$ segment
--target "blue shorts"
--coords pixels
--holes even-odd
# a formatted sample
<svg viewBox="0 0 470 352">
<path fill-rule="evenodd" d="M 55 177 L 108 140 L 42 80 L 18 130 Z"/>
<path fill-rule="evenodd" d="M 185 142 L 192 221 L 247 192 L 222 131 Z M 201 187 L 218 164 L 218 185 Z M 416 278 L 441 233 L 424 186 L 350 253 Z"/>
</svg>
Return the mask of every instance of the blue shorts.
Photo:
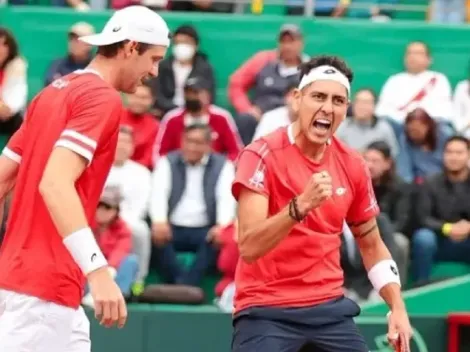
<svg viewBox="0 0 470 352">
<path fill-rule="evenodd" d="M 298 308 L 254 307 L 238 312 L 234 317 L 233 324 L 234 329 L 232 343 L 232 352 L 355 352 L 369 352 L 364 338 L 359 331 L 353 319 L 360 314 L 360 308 L 356 303 L 346 297 L 342 297 L 319 305 L 310 307 Z"/>
</svg>

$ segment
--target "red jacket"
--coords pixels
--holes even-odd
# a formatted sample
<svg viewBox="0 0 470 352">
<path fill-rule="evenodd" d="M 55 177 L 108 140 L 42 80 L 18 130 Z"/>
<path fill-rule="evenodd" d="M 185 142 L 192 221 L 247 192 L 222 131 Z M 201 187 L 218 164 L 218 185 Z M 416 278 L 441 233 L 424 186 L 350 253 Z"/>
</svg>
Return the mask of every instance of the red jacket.
<svg viewBox="0 0 470 352">
<path fill-rule="evenodd" d="M 132 233 L 122 219 L 118 218 L 107 228 L 99 233 L 99 229 L 95 229 L 95 236 L 99 246 L 107 260 L 109 265 L 117 269 L 120 265 L 123 259 L 131 253 L 132 247 Z"/>
<path fill-rule="evenodd" d="M 159 123 L 154 116 L 148 113 L 140 115 L 137 115 L 127 110 L 122 115 L 120 124 L 132 127 L 134 134 L 134 152 L 131 158 L 132 160 L 141 164 L 150 169 L 153 168 L 152 158 L 153 150 L 153 145 L 159 129 Z"/>
<path fill-rule="evenodd" d="M 209 109 L 208 123 L 212 129 L 213 135 L 212 147 L 214 152 L 224 154 L 232 161 L 236 159 L 243 146 L 239 133 L 232 116 L 228 111 L 212 104 Z M 161 156 L 180 148 L 181 138 L 185 126 L 186 110 L 183 108 L 177 108 L 167 113 L 162 120 L 160 126 L 157 136 L 154 151 L 154 163 Z"/>
<path fill-rule="evenodd" d="M 250 58 L 232 74 L 229 80 L 228 91 L 228 96 L 231 103 L 235 108 L 238 113 L 246 113 L 252 108 L 252 104 L 248 95 L 250 90 L 254 85 L 256 81 L 256 77 L 265 66 L 278 58 L 278 50 L 269 50 L 267 51 L 261 51 L 257 53 Z"/>
</svg>

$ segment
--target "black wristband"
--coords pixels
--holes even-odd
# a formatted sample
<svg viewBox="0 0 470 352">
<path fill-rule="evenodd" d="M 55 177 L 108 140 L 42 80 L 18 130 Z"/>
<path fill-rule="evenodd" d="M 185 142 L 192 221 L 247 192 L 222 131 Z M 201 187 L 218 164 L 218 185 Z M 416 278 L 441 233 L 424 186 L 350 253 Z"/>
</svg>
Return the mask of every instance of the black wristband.
<svg viewBox="0 0 470 352">
<path fill-rule="evenodd" d="M 301 212 L 298 210 L 297 201 L 297 197 L 295 197 L 290 201 L 289 206 L 289 216 L 293 219 L 298 222 L 301 222 L 304 218 L 305 216 L 299 213 Z"/>
</svg>

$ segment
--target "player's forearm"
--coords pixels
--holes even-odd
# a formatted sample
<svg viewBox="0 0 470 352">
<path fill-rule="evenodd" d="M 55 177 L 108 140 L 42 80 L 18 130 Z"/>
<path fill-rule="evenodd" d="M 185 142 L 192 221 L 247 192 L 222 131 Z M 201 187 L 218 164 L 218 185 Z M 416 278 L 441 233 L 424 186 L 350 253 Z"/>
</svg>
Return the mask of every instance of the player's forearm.
<svg viewBox="0 0 470 352">
<path fill-rule="evenodd" d="M 64 238 L 73 233 L 81 229 L 88 227 L 88 223 L 78 194 L 75 188 L 74 184 L 60 180 L 58 177 L 53 180 L 42 180 L 39 189 L 51 217 L 60 235 Z"/>
<path fill-rule="evenodd" d="M 249 263 L 254 261 L 263 256 L 277 246 L 280 241 L 286 237 L 292 228 L 297 222 L 289 216 L 289 207 L 285 207 L 281 212 L 263 221 L 240 230 L 241 232 L 238 243 L 240 252 L 242 259 Z"/>
</svg>

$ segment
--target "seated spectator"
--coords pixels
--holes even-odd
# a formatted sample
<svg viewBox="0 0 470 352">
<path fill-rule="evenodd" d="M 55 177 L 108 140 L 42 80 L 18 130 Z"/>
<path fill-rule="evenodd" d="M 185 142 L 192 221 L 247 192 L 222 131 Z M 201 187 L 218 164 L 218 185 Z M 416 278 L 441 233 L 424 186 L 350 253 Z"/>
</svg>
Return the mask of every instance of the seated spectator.
<svg viewBox="0 0 470 352">
<path fill-rule="evenodd" d="M 465 20 L 466 5 L 464 0 L 431 0 L 431 21 L 437 23 L 464 24 Z"/>
<path fill-rule="evenodd" d="M 152 221 L 152 233 L 158 267 L 167 282 L 195 286 L 199 284 L 208 269 L 215 267 L 217 255 L 217 248 L 210 240 L 217 238 L 220 229 L 233 221 L 236 204 L 231 194 L 231 183 L 234 177 L 234 166 L 224 157 L 211 151 L 211 129 L 206 125 L 197 124 L 187 126 L 184 131 L 181 149 L 171 153 L 159 160 L 154 173 L 150 213 Z M 183 270 L 176 257 L 176 253 L 181 251 L 194 252 L 197 256 L 189 271 Z"/>
<path fill-rule="evenodd" d="M 463 80 L 457 84 L 454 94 L 454 125 L 456 129 L 459 133 L 463 134 L 467 137 L 470 137 L 470 64 L 469 69 L 467 75 L 467 79 Z"/>
<path fill-rule="evenodd" d="M 230 13 L 233 12 L 234 6 L 234 2 L 225 2 L 218 0 L 183 0 L 181 1 L 177 0 L 175 1 L 171 1 L 169 6 L 172 11 L 200 12 Z"/>
<path fill-rule="evenodd" d="M 101 250 L 108 261 L 110 271 L 120 289 L 125 297 L 131 296 L 131 288 L 136 278 L 138 270 L 138 262 L 136 256 L 131 253 L 132 246 L 131 233 L 124 222 L 119 215 L 119 208 L 121 200 L 121 196 L 119 190 L 113 187 L 107 187 L 104 191 L 97 209 L 96 216 L 96 225 L 94 228 L 94 233 Z M 82 304 L 93 307 L 93 299 L 90 292 L 83 299 Z"/>
<path fill-rule="evenodd" d="M 151 174 L 149 170 L 143 166 L 129 159 L 133 153 L 134 147 L 134 133 L 128 126 L 121 126 L 119 134 L 114 163 L 110 171 L 106 184 L 109 187 L 114 187 L 118 189 L 122 198 L 120 204 L 120 217 L 126 224 L 131 231 L 132 235 L 133 251 L 136 255 L 139 265 L 139 270 L 136 280 L 135 290 L 139 291 L 143 286 L 144 281 L 147 276 L 151 250 L 150 229 L 146 221 L 150 199 L 151 183 Z"/>
<path fill-rule="evenodd" d="M 153 113 L 160 118 L 169 111 L 185 105 L 185 98 L 184 89 L 186 82 L 189 78 L 204 78 L 208 83 L 208 89 L 211 103 L 215 102 L 215 80 L 213 67 L 208 60 L 207 56 L 199 50 L 199 36 L 196 30 L 192 26 L 184 25 L 177 28 L 173 35 L 173 45 L 172 54 L 161 62 L 159 66 L 159 76 L 150 80 L 155 101 Z"/>
<path fill-rule="evenodd" d="M 217 263 L 217 269 L 222 274 L 222 278 L 217 284 L 215 288 L 215 293 L 217 297 L 221 297 L 224 291 L 235 279 L 235 273 L 239 257 L 239 253 L 237 239 L 237 235 L 238 227 L 236 221 L 222 228 L 221 229 L 218 235 L 214 240 L 220 248 L 220 252 Z"/>
<path fill-rule="evenodd" d="M 127 109 L 121 119 L 121 124 L 132 128 L 134 144 L 133 153 L 130 159 L 150 169 L 153 169 L 153 149 L 159 126 L 159 124 L 155 117 L 149 113 L 149 111 L 154 101 L 151 89 L 147 82 L 139 86 L 134 94 L 127 95 Z"/>
<path fill-rule="evenodd" d="M 293 94 L 298 85 L 297 82 L 291 82 L 289 86 L 286 88 L 285 97 L 285 105 L 269 111 L 262 116 L 260 121 L 256 128 L 254 136 L 253 141 L 263 136 L 265 136 L 279 128 L 284 127 L 295 121 L 296 117 L 291 106 L 293 99 Z"/>
<path fill-rule="evenodd" d="M 316 17 L 343 17 L 346 13 L 351 0 L 315 0 L 314 13 Z M 287 13 L 291 15 L 304 15 L 304 7 L 305 5 L 303 0 L 288 0 L 286 4 L 288 5 L 287 9 Z"/>
<path fill-rule="evenodd" d="M 229 81 L 228 94 L 230 101 L 238 113 L 237 122 L 244 144 L 251 143 L 257 124 L 264 113 L 284 105 L 285 89 L 293 82 L 298 83 L 298 67 L 307 57 L 302 54 L 304 43 L 300 29 L 296 25 L 286 24 L 281 27 L 278 38 L 279 42 L 278 50 L 261 51 L 254 55 L 232 74 Z M 252 89 L 253 99 L 250 100 L 249 94 Z"/>
<path fill-rule="evenodd" d="M 405 182 L 412 183 L 420 183 L 424 177 L 442 171 L 442 157 L 444 145 L 448 136 L 444 130 L 436 121 L 432 119 L 426 111 L 422 109 L 416 109 L 407 116 L 405 123 L 404 130 L 399 139 L 399 154 L 397 160 L 397 170 L 398 174 Z"/>
<path fill-rule="evenodd" d="M 24 59 L 20 55 L 17 43 L 12 33 L 3 27 L 0 27 L 0 134 L 3 139 L 2 144 L 6 144 L 6 140 L 18 129 L 22 122 L 22 113 L 26 106 L 28 90 L 27 81 L 27 65 Z"/>
<path fill-rule="evenodd" d="M 206 124 L 212 129 L 212 151 L 219 153 L 224 154 L 231 160 L 235 160 L 243 147 L 237 128 L 231 115 L 228 111 L 210 103 L 210 82 L 202 78 L 189 78 L 186 84 L 184 92 L 185 96 L 185 107 L 175 109 L 167 113 L 161 123 L 159 131 L 156 139 L 154 161 L 156 162 L 160 156 L 165 155 L 170 152 L 179 149 L 181 145 L 181 139 L 185 127 L 193 123 Z"/>
<path fill-rule="evenodd" d="M 412 264 L 414 279 L 419 283 L 426 283 L 430 278 L 433 263 L 437 261 L 446 261 L 470 263 L 470 208 L 467 203 L 470 198 L 470 174 L 468 164 L 470 157 L 470 145 L 468 140 L 459 136 L 453 136 L 446 142 L 444 150 L 444 170 L 437 174 L 426 179 L 421 188 L 417 209 L 421 228 L 414 233 L 412 240 L 412 251 L 413 255 Z"/>
<path fill-rule="evenodd" d="M 93 26 L 85 22 L 78 22 L 69 29 L 68 36 L 68 51 L 67 56 L 55 60 L 50 64 L 45 77 L 44 85 L 47 86 L 53 81 L 72 72 L 86 68 L 90 62 L 92 57 L 91 50 L 92 52 L 92 47 L 78 39 L 79 37 L 94 34 L 95 31 Z"/>
<path fill-rule="evenodd" d="M 355 96 L 352 105 L 352 117 L 346 120 L 341 124 L 336 132 L 336 136 L 352 148 L 362 152 L 371 142 L 381 141 L 385 142 L 389 147 L 394 157 L 398 154 L 398 143 L 393 129 L 388 122 L 374 115 L 376 97 L 374 92 L 369 89 L 360 89 Z"/>
<path fill-rule="evenodd" d="M 381 6 L 387 5 L 388 6 L 397 4 L 398 0 L 352 0 L 347 12 L 348 17 L 359 18 L 369 18 L 373 20 L 379 21 L 383 21 L 390 20 L 393 16 L 394 12 L 389 8 L 383 9 Z"/>
<path fill-rule="evenodd" d="M 423 42 L 416 41 L 411 43 L 407 46 L 404 60 L 406 72 L 399 73 L 389 77 L 382 89 L 376 109 L 376 115 L 380 117 L 386 117 L 396 124 L 401 125 L 404 121 L 409 112 L 417 108 L 423 108 L 433 117 L 450 121 L 453 115 L 451 100 L 451 87 L 447 78 L 444 74 L 434 71 L 429 70 L 432 60 L 430 50 L 427 44 Z"/>
</svg>

